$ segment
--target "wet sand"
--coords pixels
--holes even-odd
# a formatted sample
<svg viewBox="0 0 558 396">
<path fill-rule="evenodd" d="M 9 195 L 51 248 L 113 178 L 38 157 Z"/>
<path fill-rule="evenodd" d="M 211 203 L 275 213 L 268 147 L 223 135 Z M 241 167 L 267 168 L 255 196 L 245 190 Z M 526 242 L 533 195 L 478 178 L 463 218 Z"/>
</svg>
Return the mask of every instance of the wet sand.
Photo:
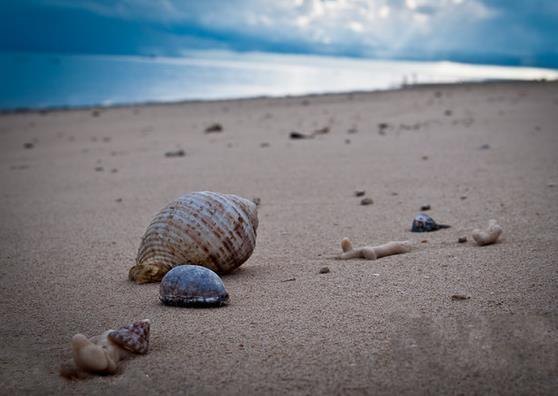
<svg viewBox="0 0 558 396">
<path fill-rule="evenodd" d="M 304 97 L 4 114 L 0 115 L 0 259 L 1 309 L 0 388 L 7 394 L 273 394 L 556 394 L 558 387 L 558 83 L 495 83 L 416 87 L 397 91 Z M 155 213 L 180 194 L 203 189 L 260 198 L 257 247 L 251 258 L 236 272 L 222 278 L 231 297 L 230 305 L 216 309 L 184 309 L 162 306 L 158 300 L 158 284 L 136 285 L 127 280 L 142 234 Z M 152 321 L 150 353 L 125 362 L 119 375 L 71 382 L 58 377 L 58 366 L 70 357 L 69 340 L 78 331 L 91 336 L 144 317 Z M 413 238 L 417 247 L 413 252 L 375 260 L 335 261 L 342 237 L 350 237 L 356 246 Z M 505 229 L 500 243 L 479 248 L 472 242 L 471 229 L 486 226 L 492 217 Z M 410 233 L 411 220 L 424 204 L 432 207 L 427 213 L 451 228 L 431 233 Z M 308 139 L 290 139 L 290 132 L 309 134 L 326 126 L 330 130 Z M 364 189 L 374 203 L 363 206 L 353 192 Z M 205 128 L 216 122 L 223 126 L 222 132 L 204 133 Z M 468 300 L 451 300 L 453 294 L 464 294 Z M 184 149 L 185 156 L 164 155 Z M 319 274 L 325 265 L 331 272 Z M 456 242 L 467 235 L 468 243 Z"/>
</svg>

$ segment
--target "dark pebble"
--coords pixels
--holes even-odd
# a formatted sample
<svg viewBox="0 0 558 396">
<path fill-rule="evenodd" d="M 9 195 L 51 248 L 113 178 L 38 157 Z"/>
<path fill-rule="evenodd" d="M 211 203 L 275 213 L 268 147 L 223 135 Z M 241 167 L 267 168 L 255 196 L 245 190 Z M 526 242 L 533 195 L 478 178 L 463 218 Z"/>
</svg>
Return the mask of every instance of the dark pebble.
<svg viewBox="0 0 558 396">
<path fill-rule="evenodd" d="M 330 128 L 327 126 L 322 128 L 321 128 L 314 131 L 313 134 L 314 135 L 319 135 L 326 134 L 330 132 Z"/>
<path fill-rule="evenodd" d="M 362 205 L 369 205 L 373 204 L 373 200 L 370 198 L 363 198 L 360 203 Z"/>
<path fill-rule="evenodd" d="M 100 166 L 96 167 L 95 166 L 95 171 L 99 172 L 104 171 L 104 168 Z"/>
<path fill-rule="evenodd" d="M 30 149 L 34 148 L 34 144 L 30 142 L 27 142 L 23 144 L 23 147 L 26 149 Z"/>
<path fill-rule="evenodd" d="M 467 199 L 467 196 L 461 196 L 460 199 L 463 200 Z"/>
<path fill-rule="evenodd" d="M 291 132 L 289 136 L 291 140 L 292 139 L 306 139 L 311 138 L 311 136 L 304 134 L 303 134 L 299 132 L 294 131 L 292 132 Z"/>
<path fill-rule="evenodd" d="M 365 195 L 365 190 L 358 190 L 354 192 L 354 195 L 357 197 L 361 197 Z"/>
<path fill-rule="evenodd" d="M 166 152 L 165 155 L 167 157 L 184 157 L 186 154 L 184 150 L 180 149 L 181 150 Z"/>
<path fill-rule="evenodd" d="M 260 147 L 263 148 L 269 147 L 270 145 L 270 143 L 266 142 L 262 142 L 261 144 L 260 142 Z"/>
<path fill-rule="evenodd" d="M 215 124 L 212 124 L 205 129 L 205 133 L 209 133 L 222 132 L 223 130 L 223 129 L 222 125 L 218 123 L 213 123 Z"/>
<path fill-rule="evenodd" d="M 330 272 L 330 269 L 327 267 L 322 267 L 319 271 L 320 274 L 326 274 Z"/>
<path fill-rule="evenodd" d="M 450 116 L 452 115 L 452 111 L 450 110 L 445 110 L 444 115 L 446 116 Z"/>
<path fill-rule="evenodd" d="M 466 243 L 467 241 L 467 237 L 462 237 L 458 238 L 458 243 Z"/>
<path fill-rule="evenodd" d="M 423 205 L 420 210 L 423 211 L 427 211 L 431 209 L 431 205 Z"/>
<path fill-rule="evenodd" d="M 462 300 L 466 300 L 470 299 L 470 296 L 468 296 L 460 294 L 455 294 L 451 296 L 451 298 L 453 301 Z"/>
<path fill-rule="evenodd" d="M 115 201 L 120 203 L 121 202 L 124 200 L 121 198 L 117 198 Z"/>
<path fill-rule="evenodd" d="M 425 155 L 420 158 L 423 160 L 428 160 L 429 158 L 429 157 Z"/>
<path fill-rule="evenodd" d="M 484 150 L 488 150 L 492 147 L 488 144 L 484 144 L 480 146 L 479 149 Z"/>
</svg>

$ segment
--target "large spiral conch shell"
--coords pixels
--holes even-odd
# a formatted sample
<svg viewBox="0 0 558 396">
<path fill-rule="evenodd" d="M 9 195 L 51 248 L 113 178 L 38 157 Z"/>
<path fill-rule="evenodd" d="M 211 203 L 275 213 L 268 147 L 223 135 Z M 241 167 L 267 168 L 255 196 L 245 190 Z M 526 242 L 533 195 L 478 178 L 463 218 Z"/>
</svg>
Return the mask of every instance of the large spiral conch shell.
<svg viewBox="0 0 558 396">
<path fill-rule="evenodd" d="M 245 262 L 251 255 L 255 247 L 258 222 L 256 205 L 252 201 L 235 195 L 210 192 L 196 192 L 183 195 L 165 207 L 153 220 L 143 236 L 136 260 L 136 265 L 129 270 L 129 278 L 137 283 L 158 282 L 173 267 L 183 264 L 193 264 L 206 267 L 220 274 L 231 272 Z"/>
</svg>

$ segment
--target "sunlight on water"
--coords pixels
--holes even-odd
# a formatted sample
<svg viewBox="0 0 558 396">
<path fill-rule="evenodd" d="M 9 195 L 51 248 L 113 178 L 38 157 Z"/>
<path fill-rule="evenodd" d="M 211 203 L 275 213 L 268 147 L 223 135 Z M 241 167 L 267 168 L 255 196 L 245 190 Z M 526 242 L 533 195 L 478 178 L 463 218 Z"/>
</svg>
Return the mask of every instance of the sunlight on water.
<svg viewBox="0 0 558 396">
<path fill-rule="evenodd" d="M 147 57 L 6 53 L 0 54 L 0 108 L 5 109 L 32 107 L 75 106 L 205 99 L 241 98 L 259 96 L 274 96 L 387 89 L 400 87 L 405 84 L 428 83 L 449 83 L 466 81 L 558 79 L 558 71 L 545 69 L 473 65 L 444 62 L 418 62 L 382 61 L 328 57 L 284 55 L 256 53 L 206 52 L 188 52 L 181 58 L 167 58 Z"/>
</svg>

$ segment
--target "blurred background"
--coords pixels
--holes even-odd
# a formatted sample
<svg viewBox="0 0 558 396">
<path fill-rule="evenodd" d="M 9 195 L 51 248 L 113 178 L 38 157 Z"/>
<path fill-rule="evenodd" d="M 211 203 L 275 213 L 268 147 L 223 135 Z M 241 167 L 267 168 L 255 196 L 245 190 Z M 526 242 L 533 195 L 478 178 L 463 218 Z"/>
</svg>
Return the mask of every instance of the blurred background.
<svg viewBox="0 0 558 396">
<path fill-rule="evenodd" d="M 544 0 L 226 0 L 185 1 L 173 0 L 3 0 L 0 6 L 0 109 L 56 107 L 287 95 L 397 88 L 407 84 L 466 81 L 558 78 L 558 0 Z"/>
</svg>

